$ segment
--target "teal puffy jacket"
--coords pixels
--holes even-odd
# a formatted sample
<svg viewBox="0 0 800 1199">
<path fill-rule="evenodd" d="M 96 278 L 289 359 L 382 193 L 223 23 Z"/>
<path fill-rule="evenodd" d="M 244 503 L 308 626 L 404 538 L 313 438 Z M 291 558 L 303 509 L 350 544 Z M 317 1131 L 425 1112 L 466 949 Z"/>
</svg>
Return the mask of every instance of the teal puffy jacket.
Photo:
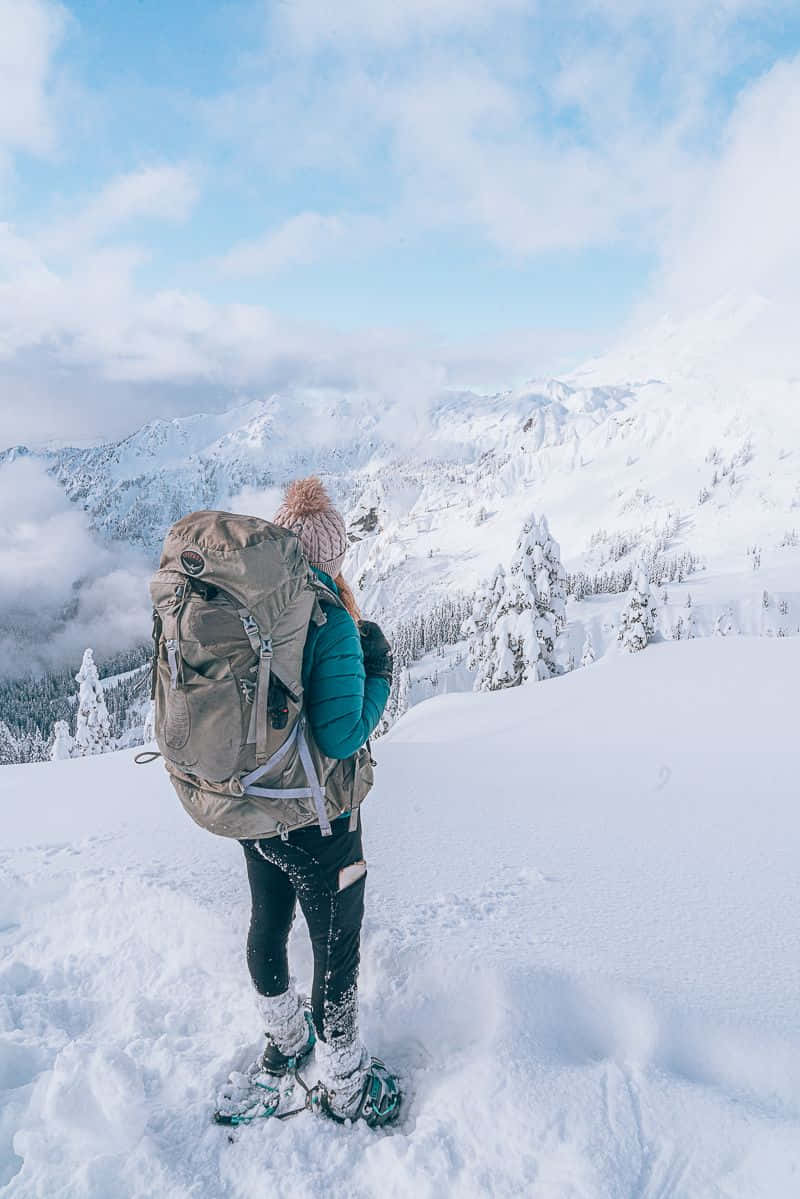
<svg viewBox="0 0 800 1199">
<path fill-rule="evenodd" d="M 302 678 L 304 691 L 304 705 L 315 742 L 322 753 L 331 758 L 340 759 L 348 758 L 364 745 L 381 718 L 389 696 L 389 684 L 383 677 L 366 677 L 359 631 L 350 614 L 342 608 L 325 605 L 326 623 L 320 626 L 311 623 L 304 651 Z M 336 585 L 330 577 L 321 571 L 315 571 L 332 591 L 337 592 Z"/>
</svg>

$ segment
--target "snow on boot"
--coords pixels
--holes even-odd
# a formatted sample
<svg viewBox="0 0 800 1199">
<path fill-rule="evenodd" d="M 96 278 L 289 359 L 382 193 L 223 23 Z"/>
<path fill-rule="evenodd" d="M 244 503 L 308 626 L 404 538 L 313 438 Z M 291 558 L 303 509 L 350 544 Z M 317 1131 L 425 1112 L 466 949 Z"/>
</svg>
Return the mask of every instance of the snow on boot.
<svg viewBox="0 0 800 1199">
<path fill-rule="evenodd" d="M 313 1111 L 324 1113 L 340 1123 L 361 1118 L 371 1127 L 378 1127 L 397 1120 L 402 1099 L 398 1081 L 378 1058 L 370 1058 L 360 1040 L 345 1046 L 331 1046 L 319 1041 L 317 1055 L 321 1079 L 309 1092 L 309 1105 Z"/>
<path fill-rule="evenodd" d="M 288 990 L 279 996 L 265 996 L 257 994 L 256 1003 L 265 1026 L 267 1043 L 261 1056 L 251 1069 L 253 1073 L 265 1072 L 278 1078 L 295 1069 L 297 1063 L 307 1056 L 314 1047 L 316 1039 L 311 1013 L 291 985 Z"/>
<path fill-rule="evenodd" d="M 256 996 L 256 1003 L 267 1029 L 265 1050 L 245 1072 L 234 1071 L 218 1094 L 214 1119 L 216 1123 L 235 1126 L 270 1117 L 284 1118 L 303 1109 L 305 1103 L 298 1103 L 296 1097 L 295 1078 L 296 1067 L 313 1049 L 316 1039 L 311 1013 L 292 987 L 277 997 Z"/>
<path fill-rule="evenodd" d="M 283 1099 L 290 1099 L 293 1088 L 290 1081 L 283 1095 L 281 1085 L 288 1079 L 277 1079 L 266 1074 L 257 1075 L 249 1071 L 247 1073 L 232 1072 L 227 1083 L 222 1087 L 217 1097 L 214 1121 L 219 1124 L 234 1126 L 251 1123 L 255 1120 L 275 1116 Z M 265 1081 L 272 1078 L 272 1086 Z"/>
<path fill-rule="evenodd" d="M 372 1058 L 362 1087 L 355 1097 L 343 1104 L 341 1094 L 329 1093 L 323 1083 L 318 1083 L 308 1094 L 308 1103 L 312 1111 L 323 1113 L 339 1123 L 362 1119 L 372 1128 L 382 1127 L 397 1120 L 401 1108 L 402 1096 L 397 1078 L 389 1072 L 384 1063 L 378 1059 Z"/>
</svg>

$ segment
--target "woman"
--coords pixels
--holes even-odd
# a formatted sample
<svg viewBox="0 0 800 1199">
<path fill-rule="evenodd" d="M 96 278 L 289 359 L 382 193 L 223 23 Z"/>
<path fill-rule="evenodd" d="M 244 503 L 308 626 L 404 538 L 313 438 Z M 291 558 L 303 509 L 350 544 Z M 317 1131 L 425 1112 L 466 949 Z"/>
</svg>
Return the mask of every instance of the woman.
<svg viewBox="0 0 800 1199">
<path fill-rule="evenodd" d="M 359 1035 L 357 981 L 366 874 L 358 810 L 352 820 L 346 815 L 333 822 L 331 836 L 322 837 L 317 824 L 283 836 L 243 842 L 252 899 L 247 958 L 268 1043 L 255 1069 L 280 1079 L 315 1046 L 319 1080 L 310 1091 L 312 1105 L 340 1121 L 362 1117 L 373 1127 L 397 1117 L 400 1099 L 396 1079 L 366 1051 Z M 296 533 L 311 567 L 343 607 L 323 603 L 327 622 L 310 625 L 303 657 L 304 711 L 318 749 L 329 758 L 348 759 L 365 744 L 381 718 L 390 692 L 392 661 L 391 649 L 377 624 L 362 621 L 352 593 L 340 573 L 347 546 L 346 528 L 319 480 L 313 477 L 292 483 L 274 522 Z M 289 977 L 287 948 L 297 900 L 307 921 L 315 958 L 310 1013 Z"/>
</svg>

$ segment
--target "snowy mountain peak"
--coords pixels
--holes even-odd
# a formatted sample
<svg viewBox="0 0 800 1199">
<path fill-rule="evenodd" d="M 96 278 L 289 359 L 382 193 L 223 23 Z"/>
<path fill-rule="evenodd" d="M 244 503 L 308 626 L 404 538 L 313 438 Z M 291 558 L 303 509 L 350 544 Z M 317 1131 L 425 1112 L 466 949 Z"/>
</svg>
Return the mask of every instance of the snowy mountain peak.
<svg viewBox="0 0 800 1199">
<path fill-rule="evenodd" d="M 727 337 L 771 311 L 758 296 L 744 302 L 721 304 L 688 326 L 664 323 L 625 355 L 600 358 L 565 380 L 541 379 L 502 393 L 444 392 L 427 405 L 311 392 L 247 400 L 225 411 L 154 421 L 117 443 L 84 449 L 67 448 L 30 455 L 23 446 L 5 452 L 0 462 L 27 456 L 39 458 L 102 536 L 138 544 L 153 561 L 168 525 L 191 509 L 231 507 L 269 517 L 278 505 L 278 489 L 292 478 L 312 472 L 322 474 L 348 521 L 351 544 L 346 566 L 368 610 L 397 618 L 428 607 L 435 598 L 472 589 L 501 561 L 507 564 L 524 518 L 547 515 L 569 571 L 631 565 L 657 545 L 736 573 L 751 570 L 748 548 L 793 545 L 800 519 L 800 389 L 797 381 L 691 370 L 693 348 Z"/>
</svg>

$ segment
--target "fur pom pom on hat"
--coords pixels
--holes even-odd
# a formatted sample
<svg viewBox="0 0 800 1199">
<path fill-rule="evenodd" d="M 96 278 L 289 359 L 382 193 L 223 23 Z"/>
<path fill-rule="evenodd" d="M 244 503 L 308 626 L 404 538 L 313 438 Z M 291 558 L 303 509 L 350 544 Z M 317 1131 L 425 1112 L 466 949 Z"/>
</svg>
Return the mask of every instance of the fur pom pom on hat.
<svg viewBox="0 0 800 1199">
<path fill-rule="evenodd" d="M 275 523 L 296 533 L 309 563 L 334 578 L 339 574 L 347 547 L 347 538 L 344 520 L 334 507 L 320 479 L 314 476 L 292 482 L 287 488 L 283 502 L 274 519 Z"/>
</svg>

